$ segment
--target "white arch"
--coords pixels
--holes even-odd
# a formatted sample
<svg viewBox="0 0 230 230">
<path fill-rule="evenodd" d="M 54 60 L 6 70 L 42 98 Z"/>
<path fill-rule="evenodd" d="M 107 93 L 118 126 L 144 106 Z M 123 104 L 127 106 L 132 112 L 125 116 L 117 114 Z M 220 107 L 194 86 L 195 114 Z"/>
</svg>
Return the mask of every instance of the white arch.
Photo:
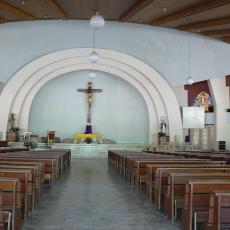
<svg viewBox="0 0 230 230">
<path fill-rule="evenodd" d="M 37 71 L 33 74 L 21 88 L 20 92 L 18 92 L 17 96 L 14 101 L 11 108 L 12 111 L 17 114 L 20 114 L 21 104 L 22 106 L 23 101 L 27 96 L 29 91 L 30 91 L 34 84 L 37 84 L 41 79 L 46 78 L 48 74 L 55 70 L 63 68 L 65 66 L 70 66 L 76 64 L 88 64 L 88 66 L 84 68 L 90 69 L 89 68 L 91 67 L 88 58 L 84 57 L 69 57 L 71 58 L 67 58 L 61 59 L 52 63 Z M 151 84 L 148 83 L 150 83 L 148 79 L 135 69 L 123 64 L 124 63 L 117 63 L 117 61 L 105 59 L 102 59 L 100 63 L 101 66 L 109 66 L 111 67 L 120 65 L 119 66 L 119 70 L 123 71 L 123 72 L 131 74 L 133 79 L 135 79 L 146 88 L 146 90 L 150 91 L 154 99 L 155 104 L 158 109 L 158 117 L 162 116 L 166 116 L 166 111 L 164 106 L 162 106 L 163 102 L 161 97 L 159 93 L 155 87 Z M 125 77 L 123 79 L 127 80 Z M 21 124 L 19 123 L 19 124 L 21 128 Z"/>
<path fill-rule="evenodd" d="M 23 128 L 27 130 L 28 118 L 27 114 L 31 105 L 33 97 L 35 96 L 37 92 L 40 88 L 37 88 L 36 92 L 31 92 L 33 89 L 34 81 L 36 81 L 36 86 L 44 81 L 47 82 L 47 78 L 52 79 L 58 75 L 68 72 L 68 65 L 71 71 L 82 69 L 87 69 L 91 68 L 90 63 L 86 64 L 78 63 L 76 59 L 71 58 L 70 60 L 66 59 L 60 63 L 55 63 L 56 67 L 51 65 L 48 69 L 44 69 L 35 73 L 27 83 L 27 87 L 23 87 L 20 92 L 24 94 L 24 96 L 18 95 L 12 107 L 12 111 L 19 115 L 20 118 L 19 123 L 19 127 Z M 148 89 L 149 87 L 155 99 L 155 103 L 158 108 L 157 113 L 155 112 L 154 118 L 155 122 L 155 127 L 151 119 L 150 120 L 150 126 L 154 130 L 158 130 L 158 127 L 156 125 L 159 122 L 155 119 L 162 115 L 166 115 L 165 108 L 161 106 L 163 100 L 159 96 L 155 89 L 149 85 L 145 78 L 140 82 L 134 79 L 135 75 L 139 75 L 141 74 L 130 69 L 130 73 L 133 73 L 132 77 L 124 71 L 121 71 L 122 68 L 120 66 L 120 70 L 111 66 L 99 64 L 94 66 L 97 70 L 101 70 L 109 72 L 113 71 L 113 74 L 119 76 L 134 85 L 137 89 L 141 87 L 144 89 L 146 84 Z M 151 101 L 151 97 L 145 101 L 149 104 L 149 109 L 155 108 L 153 101 L 149 103 Z M 65 72 L 62 72 L 61 68 L 65 68 Z M 57 70 L 61 70 L 60 74 L 57 74 Z M 146 92 L 146 90 L 142 90 L 141 94 L 143 95 L 143 92 Z M 106 70 L 105 67 L 109 68 L 110 66 L 110 70 Z M 55 75 L 54 73 L 51 69 L 55 70 Z M 23 102 L 18 100 L 19 97 Z M 43 78 L 39 78 L 40 75 Z M 26 95 L 25 92 L 29 92 Z M 23 105 L 20 107 L 17 105 Z M 75 66 L 73 69 L 73 64 Z M 30 85 L 28 85 L 30 80 Z M 135 86 L 135 82 L 137 82 L 136 84 Z M 33 95 L 31 98 L 31 94 Z M 151 114 L 152 112 L 148 113 Z"/>
<path fill-rule="evenodd" d="M 91 66 L 81 65 L 74 65 L 72 66 L 68 66 L 61 69 L 59 69 L 49 74 L 48 74 L 47 78 L 42 79 L 29 93 L 25 99 L 24 103 L 23 104 L 19 123 L 21 128 L 28 130 L 29 112 L 34 97 L 42 86 L 52 79 L 67 72 L 69 72 L 83 69 L 87 69 Z M 105 72 L 111 73 L 123 79 L 125 78 L 127 82 L 128 82 L 136 88 L 145 100 L 149 114 L 153 114 L 153 116 L 149 117 L 149 127 L 153 127 L 151 128 L 149 136 L 150 134 L 151 138 L 154 133 L 153 130 L 158 130 L 158 117 L 157 115 L 155 106 L 150 96 L 146 91 L 143 86 L 142 86 L 133 80 L 128 74 L 124 73 L 119 70 L 114 69 L 110 67 L 102 66 L 97 66 L 94 70 L 99 70 Z"/>
<path fill-rule="evenodd" d="M 28 116 L 30 107 L 33 99 L 39 89 L 50 79 L 61 74 L 61 69 L 65 69 L 65 73 L 79 69 L 87 69 L 91 68 L 88 58 L 91 49 L 83 48 L 77 48 L 75 49 L 71 49 L 59 51 L 49 54 L 35 60 L 17 72 L 7 84 L 4 89 L 0 98 L 0 105 L 5 104 L 4 110 L 0 107 L 2 118 L 0 125 L 0 130 L 6 133 L 8 116 L 9 112 L 16 112 L 19 116 L 20 125 L 28 128 Z M 167 116 L 170 129 L 170 136 L 178 135 L 182 137 L 182 126 L 178 102 L 171 88 L 163 78 L 156 71 L 146 64 L 138 59 L 133 57 L 116 51 L 97 49 L 97 51 L 101 56 L 100 61 L 95 67 L 96 69 L 112 73 L 119 76 L 128 81 L 137 88 L 144 98 L 148 107 L 150 126 L 150 139 L 153 132 L 157 133 L 159 120 L 161 115 L 165 115 Z M 153 108 L 155 103 L 156 109 Z"/>
</svg>

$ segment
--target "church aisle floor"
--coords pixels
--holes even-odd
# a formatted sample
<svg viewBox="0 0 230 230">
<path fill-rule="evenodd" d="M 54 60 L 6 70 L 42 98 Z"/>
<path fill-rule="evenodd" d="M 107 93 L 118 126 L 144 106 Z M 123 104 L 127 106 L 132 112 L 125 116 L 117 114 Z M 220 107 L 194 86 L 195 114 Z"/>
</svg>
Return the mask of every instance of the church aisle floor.
<svg viewBox="0 0 230 230">
<path fill-rule="evenodd" d="M 179 230 L 180 228 L 176 225 L 172 225 L 165 215 L 154 208 L 145 195 L 136 190 L 133 186 L 123 181 L 112 169 L 108 169 L 107 164 L 107 159 L 72 159 L 72 163 L 70 171 L 63 176 L 61 183 L 56 185 L 51 189 L 45 189 L 44 193 L 38 207 L 28 219 L 27 223 L 25 223 L 22 229 L 25 230 L 94 230 L 138 230 Z"/>
</svg>

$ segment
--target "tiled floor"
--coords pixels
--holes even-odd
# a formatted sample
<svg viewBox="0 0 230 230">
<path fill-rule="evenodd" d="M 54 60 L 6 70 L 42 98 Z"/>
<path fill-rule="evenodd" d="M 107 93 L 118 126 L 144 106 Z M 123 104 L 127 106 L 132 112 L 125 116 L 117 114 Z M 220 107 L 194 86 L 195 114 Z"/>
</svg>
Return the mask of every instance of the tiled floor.
<svg viewBox="0 0 230 230">
<path fill-rule="evenodd" d="M 79 230 L 84 229 L 91 230 L 130 230 L 179 230 L 180 228 L 176 225 L 172 225 L 168 219 L 160 212 L 155 209 L 144 194 L 138 191 L 129 184 L 125 182 L 116 175 L 113 170 L 108 168 L 106 159 L 72 159 L 72 163 L 70 171 L 63 176 L 62 181 L 51 189 L 45 189 L 44 193 L 37 209 L 23 226 L 22 230 Z"/>
</svg>

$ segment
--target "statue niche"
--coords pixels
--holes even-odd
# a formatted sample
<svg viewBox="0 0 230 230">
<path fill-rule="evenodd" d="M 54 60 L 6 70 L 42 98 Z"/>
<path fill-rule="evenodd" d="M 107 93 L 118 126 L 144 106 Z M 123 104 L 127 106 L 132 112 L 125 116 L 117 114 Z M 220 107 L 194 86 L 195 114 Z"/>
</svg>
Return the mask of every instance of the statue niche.
<svg viewBox="0 0 230 230">
<path fill-rule="evenodd" d="M 213 110 L 212 99 L 211 97 L 207 92 L 203 91 L 199 93 L 195 99 L 193 103 L 193 106 L 201 107 L 205 107 L 205 112 L 213 112 L 214 108 Z"/>
</svg>

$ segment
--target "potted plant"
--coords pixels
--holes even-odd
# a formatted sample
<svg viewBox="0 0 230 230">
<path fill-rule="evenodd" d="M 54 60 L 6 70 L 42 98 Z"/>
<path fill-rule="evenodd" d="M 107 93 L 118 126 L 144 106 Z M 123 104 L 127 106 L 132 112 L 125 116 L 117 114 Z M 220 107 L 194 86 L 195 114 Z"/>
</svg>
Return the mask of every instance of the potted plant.
<svg viewBox="0 0 230 230">
<path fill-rule="evenodd" d="M 88 144 L 92 143 L 92 139 L 89 137 L 88 136 L 85 140 L 86 143 Z"/>
</svg>

